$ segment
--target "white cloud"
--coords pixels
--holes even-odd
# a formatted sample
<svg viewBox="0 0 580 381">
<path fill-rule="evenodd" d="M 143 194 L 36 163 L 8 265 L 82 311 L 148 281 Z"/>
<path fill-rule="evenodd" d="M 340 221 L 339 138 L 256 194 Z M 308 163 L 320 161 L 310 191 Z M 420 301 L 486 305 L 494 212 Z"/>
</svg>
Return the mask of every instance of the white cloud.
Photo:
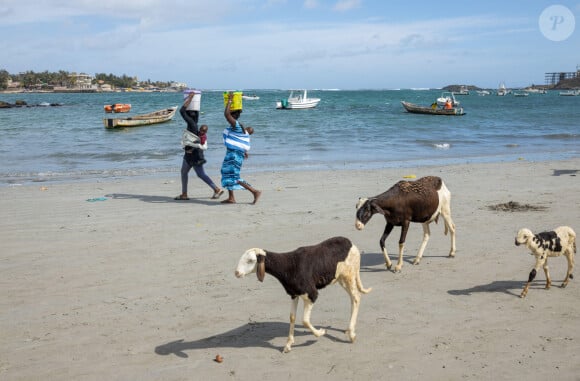
<svg viewBox="0 0 580 381">
<path fill-rule="evenodd" d="M 359 8 L 361 5 L 361 0 L 338 0 L 333 9 L 339 11 L 347 11 L 352 9 Z"/>
</svg>

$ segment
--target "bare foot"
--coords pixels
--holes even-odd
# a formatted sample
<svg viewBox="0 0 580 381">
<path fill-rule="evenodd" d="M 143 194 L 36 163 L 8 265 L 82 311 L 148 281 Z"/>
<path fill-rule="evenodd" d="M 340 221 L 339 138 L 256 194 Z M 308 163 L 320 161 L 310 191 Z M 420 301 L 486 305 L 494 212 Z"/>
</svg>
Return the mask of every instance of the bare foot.
<svg viewBox="0 0 580 381">
<path fill-rule="evenodd" d="M 261 195 L 262 192 L 260 191 L 256 191 L 254 194 L 254 202 L 253 200 L 252 205 L 256 204 L 258 200 Z"/>
<path fill-rule="evenodd" d="M 234 204 L 237 202 L 234 200 L 230 199 L 226 199 L 220 202 L 223 204 Z"/>
</svg>

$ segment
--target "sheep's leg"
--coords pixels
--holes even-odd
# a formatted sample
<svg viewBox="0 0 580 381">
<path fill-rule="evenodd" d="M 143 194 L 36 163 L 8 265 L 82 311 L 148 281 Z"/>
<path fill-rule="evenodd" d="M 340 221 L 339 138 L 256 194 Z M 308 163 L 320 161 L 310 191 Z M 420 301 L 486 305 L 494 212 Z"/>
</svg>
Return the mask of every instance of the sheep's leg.
<svg viewBox="0 0 580 381">
<path fill-rule="evenodd" d="M 424 223 L 422 224 L 423 230 L 423 240 L 418 252 L 418 253 L 413 263 L 414 265 L 418 265 L 419 264 L 426 246 L 429 240 L 430 236 L 430 232 L 429 223 Z"/>
<path fill-rule="evenodd" d="M 351 316 L 348 330 L 345 332 L 349 338 L 351 342 L 354 342 L 356 338 L 356 334 L 355 330 L 358 314 L 360 303 L 360 293 L 356 290 L 356 286 L 351 288 L 349 292 L 351 299 Z"/>
<path fill-rule="evenodd" d="M 520 296 L 522 298 L 524 298 L 527 294 L 527 293 L 532 281 L 535 279 L 536 275 L 539 270 L 541 266 L 546 265 L 547 268 L 546 260 L 542 258 L 538 257 L 537 256 L 535 266 L 530 272 L 528 281 L 525 286 Z M 546 268 L 544 270 L 546 273 L 547 278 L 549 277 L 548 276 Z"/>
<path fill-rule="evenodd" d="M 349 295 L 351 299 L 351 316 L 348 329 L 345 333 L 349 338 L 351 342 L 354 342 L 356 338 L 356 334 L 355 329 L 360 303 L 360 294 L 359 289 L 357 285 L 357 279 L 358 269 L 353 269 L 352 268 L 353 272 L 347 276 L 341 277 L 339 281 L 341 285 Z"/>
<path fill-rule="evenodd" d="M 302 298 L 304 302 L 304 311 L 303 322 L 304 326 L 308 328 L 316 337 L 320 337 L 326 333 L 326 330 L 322 329 L 317 330 L 311 323 L 310 321 L 310 317 L 313 306 L 313 302 L 309 299 L 307 295 L 302 297 Z"/>
<path fill-rule="evenodd" d="M 389 257 L 385 244 L 386 239 L 393 229 L 394 227 L 395 226 L 387 222 L 387 224 L 380 240 L 380 247 L 383 253 L 385 260 L 387 269 L 391 270 L 392 264 L 392 263 Z"/>
<path fill-rule="evenodd" d="M 454 257 L 456 250 L 456 232 L 455 225 L 451 217 L 449 206 L 442 208 L 441 214 L 443 217 L 445 224 L 445 235 L 448 231 L 450 232 L 451 246 L 449 254 L 449 257 Z"/>
<path fill-rule="evenodd" d="M 547 261 L 547 259 L 544 263 L 543 268 L 546 278 L 546 284 L 545 289 L 550 289 L 551 285 L 551 279 L 549 273 L 549 269 Z"/>
<path fill-rule="evenodd" d="M 294 298 L 293 298 L 291 303 L 290 322 L 290 326 L 289 333 L 286 345 L 283 350 L 284 353 L 287 353 L 291 351 L 291 347 L 294 342 L 294 330 L 296 317 L 297 307 L 299 299 L 296 297 Z"/>
<path fill-rule="evenodd" d="M 567 259 L 568 264 L 567 273 L 565 278 L 561 286 L 562 288 L 566 287 L 569 281 L 569 279 L 573 277 L 572 273 L 574 266 L 575 259 L 574 258 L 574 253 L 569 250 L 568 250 L 566 254 L 565 255 Z"/>
<path fill-rule="evenodd" d="M 522 298 L 523 298 L 527 295 L 529 287 L 531 283 L 534 279 L 537 273 L 536 269 L 535 268 L 531 270 L 528 281 L 524 287 L 524 288 L 520 296 Z"/>
<path fill-rule="evenodd" d="M 398 262 L 396 266 L 394 271 L 396 272 L 400 272 L 403 265 L 403 255 L 405 243 L 406 235 L 408 231 L 409 226 L 409 222 L 407 221 L 403 223 L 399 242 L 399 251 Z"/>
</svg>

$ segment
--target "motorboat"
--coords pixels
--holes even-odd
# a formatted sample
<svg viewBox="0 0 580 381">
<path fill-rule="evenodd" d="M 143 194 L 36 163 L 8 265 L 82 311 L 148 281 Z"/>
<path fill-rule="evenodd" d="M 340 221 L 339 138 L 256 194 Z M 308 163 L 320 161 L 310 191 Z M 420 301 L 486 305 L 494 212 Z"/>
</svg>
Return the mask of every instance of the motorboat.
<svg viewBox="0 0 580 381">
<path fill-rule="evenodd" d="M 569 90 L 567 91 L 563 91 L 559 92 L 559 95 L 562 96 L 579 96 L 580 94 L 580 90 Z"/>
<path fill-rule="evenodd" d="M 513 95 L 516 97 L 526 97 L 530 94 L 528 92 L 524 91 L 514 91 Z"/>
<path fill-rule="evenodd" d="M 486 96 L 491 94 L 491 92 L 487 90 L 478 90 L 476 91 L 479 96 Z"/>
<path fill-rule="evenodd" d="M 242 99 L 247 100 L 259 100 L 260 98 L 260 97 L 254 94 L 242 94 Z"/>
<path fill-rule="evenodd" d="M 444 107 L 447 102 L 450 101 L 452 105 L 452 107 L 456 107 L 459 106 L 460 102 L 455 99 L 454 94 L 453 92 L 443 92 L 440 97 L 436 100 L 438 106 L 443 107 Z"/>
<path fill-rule="evenodd" d="M 307 90 L 303 89 L 304 90 L 291 90 L 287 98 L 276 102 L 276 109 L 302 109 L 313 108 L 317 106 L 321 99 L 319 98 L 309 98 L 308 95 Z"/>
</svg>

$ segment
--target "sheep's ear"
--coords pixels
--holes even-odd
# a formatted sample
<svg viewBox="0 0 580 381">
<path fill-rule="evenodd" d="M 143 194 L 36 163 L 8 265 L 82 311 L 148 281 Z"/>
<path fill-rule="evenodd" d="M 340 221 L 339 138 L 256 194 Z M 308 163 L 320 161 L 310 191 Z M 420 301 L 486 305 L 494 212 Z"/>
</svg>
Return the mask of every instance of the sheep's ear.
<svg viewBox="0 0 580 381">
<path fill-rule="evenodd" d="M 260 282 L 263 282 L 265 275 L 265 256 L 261 255 L 257 255 L 257 277 Z"/>
<path fill-rule="evenodd" d="M 388 214 L 388 211 L 386 211 L 381 208 L 373 202 L 371 202 L 371 206 L 372 208 L 375 212 L 383 215 Z"/>
</svg>

